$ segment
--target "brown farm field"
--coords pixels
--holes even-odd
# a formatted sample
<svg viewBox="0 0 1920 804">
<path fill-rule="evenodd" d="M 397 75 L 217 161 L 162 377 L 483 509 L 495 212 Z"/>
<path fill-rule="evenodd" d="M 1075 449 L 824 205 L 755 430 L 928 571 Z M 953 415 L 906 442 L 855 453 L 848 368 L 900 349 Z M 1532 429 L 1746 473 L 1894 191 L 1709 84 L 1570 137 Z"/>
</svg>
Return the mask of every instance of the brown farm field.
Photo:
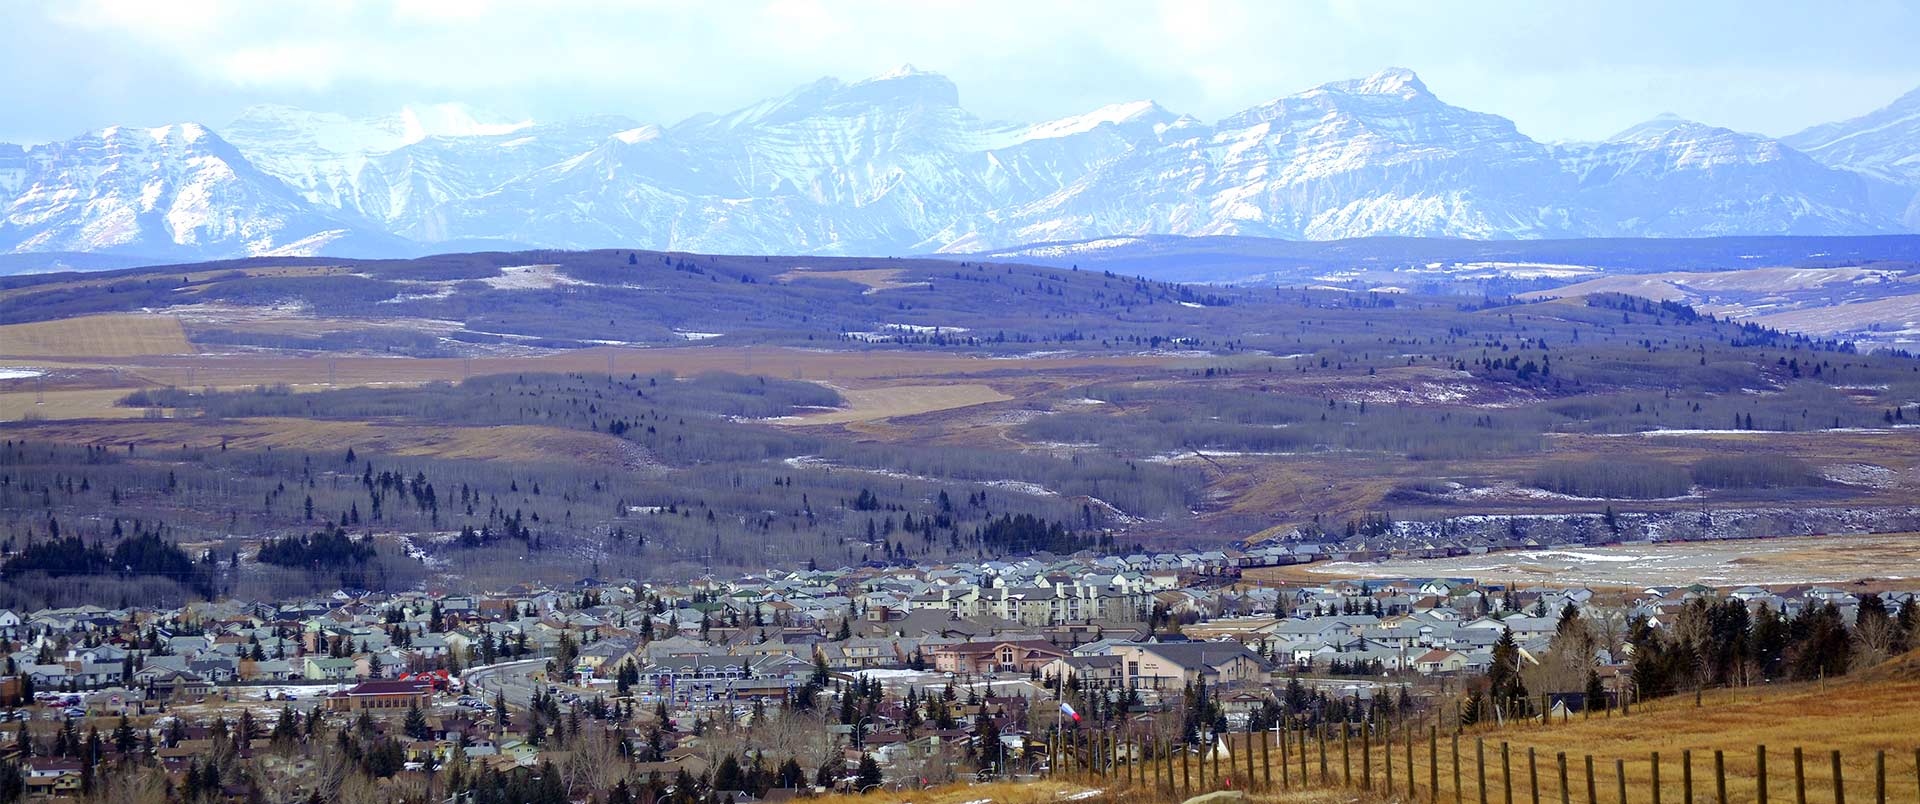
<svg viewBox="0 0 1920 804">
<path fill-rule="evenodd" d="M 1005 401 L 1013 398 L 989 385 L 972 383 L 956 383 L 936 385 L 892 385 L 858 389 L 837 389 L 847 404 L 841 409 L 799 415 L 781 423 L 797 426 L 844 424 L 908 416 Z"/>
<path fill-rule="evenodd" d="M 370 453 L 457 459 L 566 463 L 634 468 L 645 464 L 644 450 L 611 435 L 535 425 L 506 425 L 461 427 L 383 422 L 266 417 L 235 419 L 152 419 L 133 421 L 44 421 L 26 430 L 33 438 L 61 442 L 184 448 L 281 449 L 327 452 L 347 443 Z"/>
<path fill-rule="evenodd" d="M 172 316 L 127 313 L 95 315 L 49 321 L 0 326 L 0 358 L 74 357 L 111 358 L 156 355 L 190 355 L 195 351 L 177 318 Z"/>
</svg>

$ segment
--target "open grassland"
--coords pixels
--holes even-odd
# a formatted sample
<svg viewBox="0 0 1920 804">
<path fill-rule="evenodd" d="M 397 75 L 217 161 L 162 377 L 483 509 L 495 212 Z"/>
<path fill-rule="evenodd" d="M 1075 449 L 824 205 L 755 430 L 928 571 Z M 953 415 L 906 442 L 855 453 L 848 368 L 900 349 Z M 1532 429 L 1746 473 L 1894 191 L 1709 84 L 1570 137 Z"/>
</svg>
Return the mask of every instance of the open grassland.
<svg viewBox="0 0 1920 804">
<path fill-rule="evenodd" d="M 144 409 L 119 406 L 117 402 L 126 396 L 127 389 L 47 390 L 43 392 L 32 388 L 32 381 L 14 381 L 10 387 L 21 389 L 0 393 L 0 422 L 81 420 L 86 419 L 134 419 L 148 415 Z"/>
<path fill-rule="evenodd" d="M 1473 741 L 1487 741 L 1489 788 L 1504 791 L 1498 745 L 1507 743 L 1516 796 L 1531 794 L 1528 751 L 1534 751 L 1542 800 L 1561 801 L 1557 755 L 1567 754 L 1572 801 L 1586 801 L 1586 756 L 1594 757 L 1596 785 L 1603 801 L 1615 799 L 1619 785 L 1616 761 L 1624 764 L 1630 801 L 1651 801 L 1654 751 L 1660 756 L 1660 801 L 1685 801 L 1687 777 L 1683 759 L 1691 751 L 1693 800 L 1716 800 L 1715 751 L 1723 752 L 1727 804 L 1760 801 L 1757 747 L 1766 746 L 1768 801 L 1795 802 L 1794 749 L 1803 750 L 1807 801 L 1834 802 L 1832 752 L 1839 751 L 1847 801 L 1874 801 L 1877 754 L 1885 751 L 1889 801 L 1916 801 L 1916 749 L 1920 747 L 1920 681 L 1909 675 L 1898 680 L 1793 685 L 1770 689 L 1715 690 L 1704 694 L 1701 707 L 1685 695 L 1634 706 L 1631 717 L 1577 717 L 1545 727 L 1535 723 L 1467 732 L 1460 742 L 1469 797 L 1477 796 Z M 1451 798 L 1451 745 L 1443 739 L 1441 753 L 1442 800 Z M 1416 779 L 1427 780 L 1425 745 L 1415 752 Z"/>
<path fill-rule="evenodd" d="M 920 286 L 925 285 L 924 281 L 902 281 L 903 270 L 899 269 L 868 269 L 822 270 L 796 268 L 778 275 L 776 279 L 785 282 L 808 279 L 842 280 L 865 286 L 871 290 L 878 291 Z"/>
<path fill-rule="evenodd" d="M 645 453 L 629 442 L 607 434 L 535 425 L 453 426 L 395 422 L 331 420 L 282 417 L 255 417 L 234 419 L 150 419 L 135 421 L 49 421 L 13 431 L 33 439 L 75 444 L 133 445 L 185 449 L 286 449 L 327 454 L 348 444 L 372 454 L 463 460 L 550 462 L 597 466 L 635 466 Z"/>
<path fill-rule="evenodd" d="M 305 265 L 260 265 L 244 268 L 222 268 L 210 269 L 186 266 L 177 272 L 163 268 L 143 269 L 142 272 L 152 272 L 156 281 L 189 286 L 215 280 L 224 276 L 242 275 L 253 278 L 317 277 L 352 274 L 353 269 L 341 266 Z M 123 272 L 114 272 L 109 275 L 43 282 L 24 283 L 16 287 L 0 288 L 0 303 L 15 297 L 51 291 L 81 291 L 112 286 L 126 281 Z"/>
<path fill-rule="evenodd" d="M 856 389 L 836 389 L 847 403 L 843 408 L 791 417 L 781 423 L 799 426 L 854 423 L 907 416 L 1004 401 L 1012 398 L 990 386 L 982 384 L 959 383 L 939 385 L 903 385 Z"/>
<path fill-rule="evenodd" d="M 1120 786 L 1097 786 L 1055 779 L 1041 779 L 1027 782 L 958 783 L 905 791 L 877 790 L 864 794 L 835 794 L 808 799 L 819 804 L 1059 804 L 1063 802 L 1150 804 L 1182 801 L 1186 796 L 1171 794 L 1163 789 Z M 1387 800 L 1353 790 L 1319 788 L 1315 789 L 1257 792 L 1247 797 L 1256 804 L 1370 804 Z"/>
<path fill-rule="evenodd" d="M 0 358 L 61 357 L 101 357 L 112 358 L 138 356 L 192 354 L 194 350 L 177 319 L 170 316 L 137 314 L 105 314 L 49 321 L 0 326 Z"/>
<path fill-rule="evenodd" d="M 707 347 L 644 349 L 608 347 L 587 350 L 465 358 L 387 358 L 364 356 L 328 357 L 278 354 L 140 355 L 122 358 L 36 361 L 33 366 L 50 370 L 46 405 L 36 405 L 37 391 L 17 380 L 0 398 L 0 417 L 16 421 L 30 414 L 45 420 L 130 417 L 144 415 L 139 409 L 115 407 L 114 402 L 135 389 L 163 387 L 233 389 L 283 385 L 298 392 L 332 388 L 407 386 L 493 374 L 573 372 L 628 374 L 674 373 L 682 376 L 726 372 L 834 383 L 843 380 L 909 381 L 902 385 L 857 389 L 848 394 L 850 408 L 820 413 L 821 419 L 807 418 L 806 424 L 854 423 L 1000 401 L 1009 397 L 984 383 L 915 384 L 917 378 L 1028 377 L 1036 374 L 1092 370 L 1159 371 L 1184 362 L 1180 358 L 1126 355 L 989 359 L 956 355 L 903 352 L 834 352 L 781 348 Z M 66 326 L 76 320 L 16 326 Z M 51 404 L 59 392 L 64 404 Z"/>
<path fill-rule="evenodd" d="M 521 355 L 500 355 L 466 358 L 393 358 L 366 356 L 243 355 L 156 357 L 96 364 L 101 367 L 116 367 L 152 385 L 191 387 L 326 383 L 330 376 L 337 385 L 405 384 L 461 380 L 469 376 L 523 372 L 674 373 L 687 375 L 718 371 L 801 380 L 878 379 L 1028 372 L 1091 366 L 1154 368 L 1180 364 L 1180 358 L 1127 355 L 991 359 L 949 354 L 896 351 L 826 351 L 773 347 L 695 347 L 649 349 L 610 347 Z M 95 364 L 75 362 L 76 367 Z"/>
<path fill-rule="evenodd" d="M 1431 577 L 1472 577 L 1541 585 L 1637 587 L 1701 583 L 1717 586 L 1821 584 L 1908 580 L 1920 575 L 1920 533 L 1879 534 L 1685 542 L 1512 551 L 1437 559 L 1401 559 L 1370 563 L 1329 562 L 1248 570 L 1248 579 L 1268 581 L 1319 582 L 1344 578 Z"/>
</svg>

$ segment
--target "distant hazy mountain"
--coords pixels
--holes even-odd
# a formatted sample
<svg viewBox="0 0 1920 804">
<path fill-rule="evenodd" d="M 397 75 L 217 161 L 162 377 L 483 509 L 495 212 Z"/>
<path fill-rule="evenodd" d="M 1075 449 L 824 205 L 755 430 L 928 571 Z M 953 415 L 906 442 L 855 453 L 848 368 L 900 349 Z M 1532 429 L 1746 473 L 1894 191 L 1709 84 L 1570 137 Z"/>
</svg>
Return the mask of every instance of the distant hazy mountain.
<svg viewBox="0 0 1920 804">
<path fill-rule="evenodd" d="M 0 219 L 0 248 L 9 251 L 126 252 L 158 257 L 190 257 L 221 254 L 313 253 L 331 247 L 348 251 L 374 247 L 385 235 L 370 237 L 360 225 L 335 211 L 306 202 L 277 177 L 262 172 L 233 146 L 200 125 L 189 123 L 148 129 L 113 127 L 58 143 L 34 147 L 0 146 L 0 200 L 4 200 L 4 217 Z"/>
<path fill-rule="evenodd" d="M 1784 142 L 1663 116 L 1602 142 L 1547 144 L 1527 138 L 1508 119 L 1446 104 L 1409 71 L 1396 69 L 1283 97 L 1208 124 L 1140 100 L 1035 124 L 986 121 L 966 112 L 951 80 L 908 67 L 852 84 L 826 78 L 748 107 L 660 127 L 608 116 L 553 123 L 511 120 L 457 105 L 413 107 L 374 119 L 272 106 L 252 108 L 217 134 L 193 123 L 156 129 L 113 129 L 42 147 L 0 146 L 0 251 L 93 251 L 210 257 L 281 252 L 420 251 L 484 243 L 561 247 L 625 246 L 739 253 L 891 254 L 1006 249 L 1026 243 L 1140 235 L 1232 235 L 1318 240 L 1384 235 L 1509 239 L 1766 234 L 1845 235 L 1914 231 L 1920 171 L 1920 92 L 1866 118 L 1818 127 Z"/>
<path fill-rule="evenodd" d="M 1895 203 L 1903 201 L 1901 220 L 1910 229 L 1920 229 L 1920 157 L 1920 89 L 1915 89 L 1883 108 L 1862 117 L 1816 126 L 1785 138 L 1784 142 L 1826 164 L 1868 174 L 1900 185 L 1901 189 L 1893 194 Z"/>
</svg>

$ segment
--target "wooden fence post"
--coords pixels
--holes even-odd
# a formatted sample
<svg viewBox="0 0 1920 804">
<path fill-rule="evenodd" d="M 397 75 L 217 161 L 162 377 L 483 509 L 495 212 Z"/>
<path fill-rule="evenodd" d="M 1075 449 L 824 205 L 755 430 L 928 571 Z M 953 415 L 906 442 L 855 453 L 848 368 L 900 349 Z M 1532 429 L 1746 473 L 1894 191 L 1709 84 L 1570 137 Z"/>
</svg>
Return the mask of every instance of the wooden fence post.
<svg viewBox="0 0 1920 804">
<path fill-rule="evenodd" d="M 1651 753 L 1651 798 L 1652 804 L 1660 804 L 1661 797 L 1659 752 L 1655 751 Z"/>
<path fill-rule="evenodd" d="M 1534 797 L 1534 804 L 1540 804 L 1540 764 L 1534 760 L 1534 748 L 1529 745 L 1526 749 L 1526 789 L 1531 792 Z"/>
<path fill-rule="evenodd" d="M 1766 761 L 1766 749 L 1764 744 L 1756 745 L 1756 804 L 1768 804 L 1768 785 Z"/>
<path fill-rule="evenodd" d="M 1211 746 L 1207 746 L 1196 759 L 1197 770 L 1196 774 L 1200 792 L 1207 792 L 1212 790 L 1208 782 L 1208 756 Z"/>
<path fill-rule="evenodd" d="M 1714 753 L 1714 761 L 1716 781 L 1716 804 L 1726 804 L 1727 800 L 1724 754 L 1723 750 L 1716 749 Z"/>
<path fill-rule="evenodd" d="M 1343 784 L 1352 787 L 1351 751 L 1350 742 L 1350 724 L 1344 719 L 1341 723 L 1341 752 L 1343 768 Z"/>
<path fill-rule="evenodd" d="M 1158 746 L 1162 755 L 1163 775 L 1166 790 L 1170 796 L 1177 794 L 1177 779 L 1174 772 L 1172 741 L 1166 741 Z"/>
<path fill-rule="evenodd" d="M 1247 775 L 1244 787 L 1250 791 L 1259 781 L 1255 771 L 1254 746 L 1256 732 L 1251 727 L 1250 722 L 1246 737 L 1246 765 Z"/>
<path fill-rule="evenodd" d="M 1191 752 L 1187 750 L 1186 744 L 1182 743 L 1181 750 L 1181 773 L 1183 792 L 1183 796 L 1190 797 L 1193 793 L 1193 789 L 1191 770 Z"/>
<path fill-rule="evenodd" d="M 1876 804 L 1886 804 L 1886 796 L 1885 751 L 1880 749 L 1876 754 L 1875 780 Z"/>
<path fill-rule="evenodd" d="M 1628 804 L 1627 787 L 1625 767 L 1625 759 L 1616 759 L 1616 777 L 1618 789 L 1618 804 Z"/>
<path fill-rule="evenodd" d="M 1261 762 L 1265 785 L 1269 790 L 1273 786 L 1270 739 L 1267 732 L 1262 731 L 1260 744 L 1261 748 Z M 1278 731 L 1272 733 L 1277 737 Z"/>
<path fill-rule="evenodd" d="M 1835 804 L 1845 804 L 1845 792 L 1841 761 L 1841 752 L 1835 749 L 1831 754 L 1831 761 L 1834 790 L 1834 798 Z"/>
<path fill-rule="evenodd" d="M 1479 784 L 1479 804 L 1488 804 L 1488 792 L 1486 779 L 1485 766 L 1484 738 L 1476 738 L 1476 767 Z"/>
<path fill-rule="evenodd" d="M 1430 725 L 1429 756 L 1429 782 L 1430 794 L 1429 799 L 1432 804 L 1438 804 L 1440 791 L 1439 778 L 1437 737 L 1438 731 L 1437 723 Z"/>
<path fill-rule="evenodd" d="M 1510 758 L 1509 744 L 1503 740 L 1500 746 L 1501 774 L 1502 772 L 1504 793 L 1503 800 L 1504 804 L 1513 804 L 1513 782 Z"/>
<path fill-rule="evenodd" d="M 1371 738 L 1372 724 L 1366 720 L 1360 724 L 1362 753 L 1361 772 L 1362 779 L 1361 790 L 1371 790 L 1372 777 L 1371 772 Z"/>
<path fill-rule="evenodd" d="M 1802 747 L 1795 746 L 1794 751 L 1794 769 L 1796 804 L 1806 804 L 1806 796 L 1804 762 Z"/>
<path fill-rule="evenodd" d="M 1540 804 L 1540 792 L 1538 780 L 1536 753 L 1534 747 L 1529 747 L 1527 756 L 1528 762 L 1529 784 L 1531 800 L 1531 804 Z"/>
<path fill-rule="evenodd" d="M 1570 795 L 1568 787 L 1568 774 L 1566 760 L 1566 755 L 1563 751 L 1556 754 L 1558 770 L 1561 804 L 1570 804 Z"/>
<path fill-rule="evenodd" d="M 1327 727 L 1322 725 L 1317 729 L 1313 729 L 1313 733 L 1319 736 L 1319 745 L 1321 745 L 1321 785 L 1327 784 Z M 1308 752 L 1306 752 L 1306 740 L 1309 734 L 1303 731 L 1300 735 L 1300 783 L 1305 786 L 1308 779 Z"/>
<path fill-rule="evenodd" d="M 1388 720 L 1386 724 L 1386 739 L 1380 740 L 1380 760 L 1386 764 L 1386 785 L 1381 786 L 1379 791 L 1389 795 L 1394 793 L 1394 721 Z"/>
<path fill-rule="evenodd" d="M 1681 804 L 1694 804 L 1693 787 L 1693 771 L 1691 763 L 1691 749 L 1685 749 L 1682 754 L 1683 799 Z"/>
<path fill-rule="evenodd" d="M 1585 757 L 1585 770 L 1587 794 L 1587 804 L 1598 804 L 1597 797 L 1597 784 L 1594 771 L 1595 767 L 1592 755 L 1588 753 Z"/>
<path fill-rule="evenodd" d="M 1416 770 L 1414 760 L 1415 727 L 1413 723 L 1408 723 L 1403 730 L 1405 737 L 1405 764 L 1407 784 L 1407 796 L 1410 802 L 1416 799 Z"/>
<path fill-rule="evenodd" d="M 1459 733 L 1455 732 L 1450 739 L 1450 749 L 1452 761 L 1454 804 L 1465 804 L 1461 779 L 1461 767 L 1459 747 Z"/>
<path fill-rule="evenodd" d="M 1281 783 L 1283 789 L 1291 789 L 1291 764 L 1290 743 L 1292 739 L 1290 735 L 1291 721 L 1277 734 L 1281 754 Z"/>
<path fill-rule="evenodd" d="M 1221 735 L 1215 735 L 1214 745 L 1212 746 L 1213 782 L 1215 788 L 1224 789 L 1223 785 L 1226 777 L 1222 775 L 1221 760 L 1220 754 L 1225 747 L 1225 742 Z M 1227 769 L 1230 773 L 1233 769 L 1230 764 Z"/>
</svg>

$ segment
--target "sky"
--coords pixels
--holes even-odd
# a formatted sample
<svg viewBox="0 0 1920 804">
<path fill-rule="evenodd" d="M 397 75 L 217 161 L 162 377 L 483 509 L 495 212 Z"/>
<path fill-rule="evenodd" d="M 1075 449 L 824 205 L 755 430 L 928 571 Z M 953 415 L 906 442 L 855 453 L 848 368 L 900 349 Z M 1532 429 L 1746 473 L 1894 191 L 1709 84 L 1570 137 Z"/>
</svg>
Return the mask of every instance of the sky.
<svg viewBox="0 0 1920 804">
<path fill-rule="evenodd" d="M 1280 96 L 1393 66 L 1415 69 L 1433 92 L 1448 103 L 1512 118 L 1524 133 L 1541 140 L 1599 139 L 1663 112 L 1772 137 L 1872 111 L 1920 85 L 1920 4 L 1859 0 L 1841 3 L 1699 0 L 1683 2 L 1457 2 L 1234 0 L 1051 2 L 1047 0 L 718 0 L 711 2 L 564 0 L 534 4 L 485 0 L 68 0 L 0 3 L 0 30 L 11 31 L 0 65 L 0 141 L 34 144 L 107 126 L 202 122 L 217 130 L 250 104 L 278 103 L 357 115 L 389 113 L 408 103 L 462 102 L 518 121 L 611 113 L 662 125 L 702 112 L 735 109 L 826 75 L 855 80 L 908 64 L 947 75 L 959 86 L 963 106 L 982 117 L 1030 123 L 1142 98 L 1209 121 Z"/>
</svg>

